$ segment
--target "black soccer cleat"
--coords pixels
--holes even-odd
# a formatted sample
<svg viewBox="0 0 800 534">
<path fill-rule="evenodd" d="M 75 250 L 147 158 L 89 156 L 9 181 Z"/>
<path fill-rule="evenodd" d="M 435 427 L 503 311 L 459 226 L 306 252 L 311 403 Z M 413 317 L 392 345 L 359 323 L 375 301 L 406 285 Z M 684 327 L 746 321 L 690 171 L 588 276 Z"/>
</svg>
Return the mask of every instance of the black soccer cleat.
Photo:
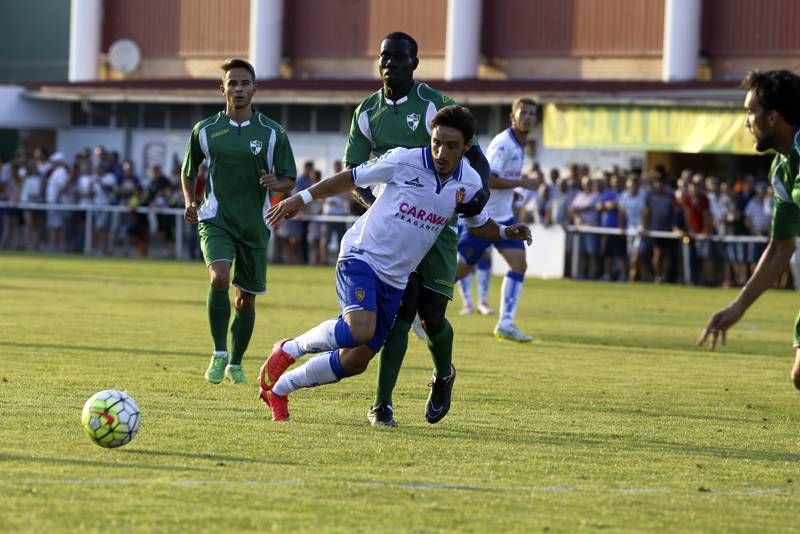
<svg viewBox="0 0 800 534">
<path fill-rule="evenodd" d="M 393 411 L 392 406 L 382 402 L 375 406 L 371 407 L 368 413 L 368 419 L 371 425 L 375 427 L 379 427 L 384 426 L 393 428 L 397 426 L 397 423 L 393 416 Z"/>
<path fill-rule="evenodd" d="M 435 424 L 444 418 L 447 414 L 450 408 L 452 394 L 452 390 L 456 376 L 456 371 L 455 367 L 451 365 L 451 372 L 449 376 L 445 378 L 438 378 L 434 377 L 429 385 L 431 389 L 426 404 L 425 414 L 427 421 L 431 424 Z"/>
</svg>

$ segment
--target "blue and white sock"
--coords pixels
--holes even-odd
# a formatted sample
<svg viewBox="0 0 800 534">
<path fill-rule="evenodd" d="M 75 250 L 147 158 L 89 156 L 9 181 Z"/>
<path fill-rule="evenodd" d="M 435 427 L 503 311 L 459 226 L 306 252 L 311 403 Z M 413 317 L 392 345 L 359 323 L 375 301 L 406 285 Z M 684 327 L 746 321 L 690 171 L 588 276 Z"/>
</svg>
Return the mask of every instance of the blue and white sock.
<svg viewBox="0 0 800 534">
<path fill-rule="evenodd" d="M 464 308 L 474 308 L 473 304 L 471 288 L 472 278 L 472 274 L 470 273 L 465 276 L 458 281 L 458 286 Z"/>
<path fill-rule="evenodd" d="M 488 259 L 482 259 L 478 262 L 476 270 L 476 276 L 478 289 L 479 301 L 482 303 L 488 303 L 488 297 L 490 289 L 491 275 L 491 260 L 487 258 Z"/>
<path fill-rule="evenodd" d="M 314 356 L 304 364 L 283 374 L 272 388 L 273 393 L 280 396 L 285 396 L 301 388 L 306 388 L 336 382 L 350 375 L 343 368 L 339 360 L 339 351 L 335 350 Z"/>
<path fill-rule="evenodd" d="M 316 353 L 333 350 L 342 347 L 353 347 L 358 346 L 347 324 L 342 317 L 335 319 L 328 320 L 283 344 L 283 350 L 294 359 L 309 353 Z"/>
<path fill-rule="evenodd" d="M 501 289 L 502 295 L 500 317 L 500 324 L 513 324 L 515 319 L 517 307 L 522 290 L 524 278 L 524 274 L 511 271 L 509 271 L 504 278 Z"/>
</svg>

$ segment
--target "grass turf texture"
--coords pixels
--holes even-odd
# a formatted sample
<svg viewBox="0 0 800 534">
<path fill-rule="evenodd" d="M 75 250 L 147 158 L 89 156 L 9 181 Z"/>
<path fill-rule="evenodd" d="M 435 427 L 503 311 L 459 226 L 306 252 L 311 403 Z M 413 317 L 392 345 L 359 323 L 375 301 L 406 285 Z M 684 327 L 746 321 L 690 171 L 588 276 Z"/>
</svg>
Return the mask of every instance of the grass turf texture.
<svg viewBox="0 0 800 534">
<path fill-rule="evenodd" d="M 797 393 L 789 383 L 792 323 L 799 299 L 793 292 L 768 292 L 730 334 L 728 348 L 714 354 L 692 346 L 709 313 L 732 298 L 734 291 L 666 286 L 527 281 L 519 313 L 519 326 L 538 337 L 532 345 L 517 345 L 492 338 L 493 317 L 458 317 L 456 301 L 449 315 L 456 331 L 454 360 L 459 370 L 451 413 L 437 426 L 425 423 L 424 408 L 431 366 L 425 345 L 413 337 L 395 396 L 398 430 L 377 430 L 367 425 L 366 412 L 373 398 L 375 362 L 365 374 L 335 385 L 297 392 L 290 401 L 294 423 L 274 424 L 257 396 L 256 372 L 273 342 L 333 316 L 336 308 L 333 268 L 269 267 L 269 294 L 258 298 L 255 334 L 244 363 L 250 386 L 208 385 L 202 377 L 211 351 L 204 304 L 208 278 L 201 263 L 5 255 L 0 258 L 0 335 L 3 339 L 0 385 L 0 531 L 129 530 L 214 531 L 232 530 L 343 531 L 500 530 L 505 531 L 642 530 L 765 531 L 794 529 L 800 489 Z M 91 443 L 80 427 L 81 408 L 88 396 L 107 387 L 128 390 L 142 409 L 142 428 L 131 445 L 107 451 Z M 499 279 L 494 279 L 491 302 L 498 301 Z"/>
</svg>

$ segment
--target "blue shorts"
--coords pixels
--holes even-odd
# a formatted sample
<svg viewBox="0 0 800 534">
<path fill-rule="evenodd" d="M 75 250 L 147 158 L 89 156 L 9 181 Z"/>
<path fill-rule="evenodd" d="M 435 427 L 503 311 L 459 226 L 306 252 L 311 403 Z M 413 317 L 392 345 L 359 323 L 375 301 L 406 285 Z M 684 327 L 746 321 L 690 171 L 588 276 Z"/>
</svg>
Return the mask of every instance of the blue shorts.
<svg viewBox="0 0 800 534">
<path fill-rule="evenodd" d="M 489 246 L 494 246 L 497 250 L 510 249 L 525 249 L 523 241 L 515 240 L 488 241 L 474 236 L 470 234 L 466 226 L 461 226 L 458 244 L 458 252 L 468 266 L 477 264 L 483 254 Z M 517 223 L 516 218 L 512 218 L 499 224 L 509 226 Z"/>
<path fill-rule="evenodd" d="M 365 262 L 355 259 L 343 259 L 336 264 L 336 289 L 342 315 L 358 310 L 367 310 L 376 314 L 376 323 L 374 337 L 366 344 L 370 349 L 377 353 L 387 338 L 399 309 L 404 290 L 390 285 L 380 280 L 371 267 Z"/>
</svg>

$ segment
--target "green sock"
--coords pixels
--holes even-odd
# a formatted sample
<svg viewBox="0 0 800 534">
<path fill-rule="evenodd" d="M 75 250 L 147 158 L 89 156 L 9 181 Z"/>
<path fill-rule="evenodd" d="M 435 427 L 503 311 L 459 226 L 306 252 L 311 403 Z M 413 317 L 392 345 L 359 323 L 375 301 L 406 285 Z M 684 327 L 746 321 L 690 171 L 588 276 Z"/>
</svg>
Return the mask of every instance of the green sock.
<svg viewBox="0 0 800 534">
<path fill-rule="evenodd" d="M 452 327 L 448 320 L 444 318 L 444 326 L 440 332 L 434 335 L 428 335 L 428 346 L 431 353 L 434 365 L 434 373 L 437 378 L 443 378 L 449 376 L 451 372 L 452 355 L 453 339 L 454 335 Z"/>
<path fill-rule="evenodd" d="M 222 351 L 227 352 L 227 337 L 228 325 L 230 318 L 230 302 L 227 289 L 217 289 L 210 285 L 208 296 L 207 305 L 210 329 L 215 351 Z"/>
<path fill-rule="evenodd" d="M 232 343 L 232 351 L 229 363 L 231 365 L 241 365 L 243 356 L 247 348 L 253 331 L 255 319 L 255 308 L 242 310 L 236 309 L 231 327 Z"/>
<path fill-rule="evenodd" d="M 412 324 L 397 317 L 395 322 L 381 350 L 378 365 L 378 378 L 375 405 L 383 402 L 392 405 L 392 392 L 397 381 L 408 344 L 408 334 Z"/>
</svg>

